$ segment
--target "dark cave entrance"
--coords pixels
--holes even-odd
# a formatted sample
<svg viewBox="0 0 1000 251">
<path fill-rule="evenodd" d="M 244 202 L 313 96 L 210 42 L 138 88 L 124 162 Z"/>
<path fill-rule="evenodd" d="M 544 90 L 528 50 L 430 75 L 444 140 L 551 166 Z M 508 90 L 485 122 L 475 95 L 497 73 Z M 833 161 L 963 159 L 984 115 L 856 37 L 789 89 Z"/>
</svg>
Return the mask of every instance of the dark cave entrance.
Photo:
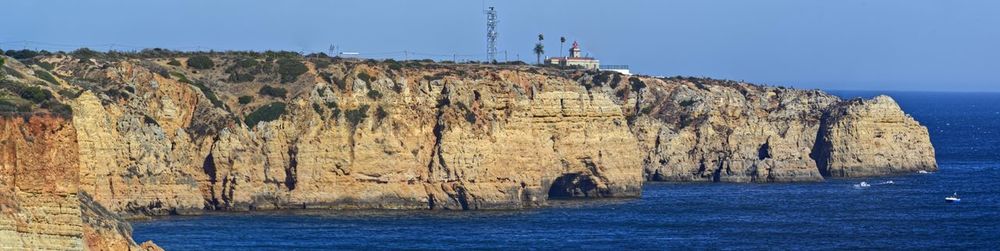
<svg viewBox="0 0 1000 251">
<path fill-rule="evenodd" d="M 548 193 L 548 197 L 551 199 L 566 199 L 577 198 L 600 197 L 600 194 L 597 183 L 592 176 L 582 173 L 567 173 L 555 179 L 550 186 Z"/>
</svg>

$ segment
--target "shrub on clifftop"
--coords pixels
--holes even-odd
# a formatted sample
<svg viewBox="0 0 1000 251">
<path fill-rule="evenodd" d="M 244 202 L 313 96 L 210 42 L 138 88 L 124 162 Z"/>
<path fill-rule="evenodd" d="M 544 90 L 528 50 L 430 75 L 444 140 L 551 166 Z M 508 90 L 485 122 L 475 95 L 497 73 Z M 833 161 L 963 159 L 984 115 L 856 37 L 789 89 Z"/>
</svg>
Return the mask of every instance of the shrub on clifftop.
<svg viewBox="0 0 1000 251">
<path fill-rule="evenodd" d="M 238 102 L 243 105 L 248 104 L 253 101 L 253 97 L 251 96 L 242 96 L 238 98 Z"/>
<path fill-rule="evenodd" d="M 188 59 L 188 66 L 195 69 L 203 69 L 201 70 L 213 68 L 215 64 L 212 59 L 206 56 L 202 55 L 197 55 L 199 56 L 193 56 Z"/>
<path fill-rule="evenodd" d="M 59 83 L 55 78 L 55 77 L 48 73 L 49 72 L 39 70 L 35 70 L 34 72 L 36 76 L 37 77 L 57 86 Z"/>
<path fill-rule="evenodd" d="M 282 83 L 288 83 L 297 81 L 298 76 L 308 71 L 308 69 L 303 63 L 296 59 L 287 58 L 283 58 L 278 60 L 278 70 Z"/>
<path fill-rule="evenodd" d="M 280 98 L 282 98 L 286 97 L 288 91 L 286 89 L 278 87 L 273 87 L 265 85 L 259 90 L 259 94 L 264 95 Z"/>
</svg>

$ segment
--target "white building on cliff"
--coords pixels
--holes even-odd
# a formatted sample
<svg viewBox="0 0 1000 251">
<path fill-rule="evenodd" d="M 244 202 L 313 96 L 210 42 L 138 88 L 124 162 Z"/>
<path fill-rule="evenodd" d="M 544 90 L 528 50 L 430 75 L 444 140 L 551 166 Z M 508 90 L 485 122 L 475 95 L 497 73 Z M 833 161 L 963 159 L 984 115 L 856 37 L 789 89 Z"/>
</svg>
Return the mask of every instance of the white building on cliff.
<svg viewBox="0 0 1000 251">
<path fill-rule="evenodd" d="M 578 67 L 584 69 L 600 69 L 600 65 L 599 60 L 591 57 L 583 57 L 578 42 L 574 41 L 574 42 L 570 50 L 570 53 L 568 57 L 553 57 L 546 59 L 546 62 L 551 65 L 557 65 L 567 67 Z"/>
</svg>

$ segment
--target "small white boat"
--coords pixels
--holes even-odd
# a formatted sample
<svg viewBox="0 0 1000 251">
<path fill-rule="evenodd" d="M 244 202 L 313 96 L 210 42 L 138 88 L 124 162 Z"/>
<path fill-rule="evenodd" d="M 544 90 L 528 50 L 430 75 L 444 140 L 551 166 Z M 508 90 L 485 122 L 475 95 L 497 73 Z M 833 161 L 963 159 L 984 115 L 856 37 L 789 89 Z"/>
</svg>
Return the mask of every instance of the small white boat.
<svg viewBox="0 0 1000 251">
<path fill-rule="evenodd" d="M 955 193 L 951 196 L 947 196 L 945 199 L 946 202 L 949 203 L 957 203 L 961 201 L 961 200 L 957 194 L 958 193 Z"/>
<path fill-rule="evenodd" d="M 871 186 L 869 183 L 862 181 L 861 183 L 857 184 L 854 185 L 855 188 L 867 188 Z"/>
<path fill-rule="evenodd" d="M 924 170 L 919 170 L 918 173 L 921 174 L 929 174 L 929 172 Z"/>
</svg>

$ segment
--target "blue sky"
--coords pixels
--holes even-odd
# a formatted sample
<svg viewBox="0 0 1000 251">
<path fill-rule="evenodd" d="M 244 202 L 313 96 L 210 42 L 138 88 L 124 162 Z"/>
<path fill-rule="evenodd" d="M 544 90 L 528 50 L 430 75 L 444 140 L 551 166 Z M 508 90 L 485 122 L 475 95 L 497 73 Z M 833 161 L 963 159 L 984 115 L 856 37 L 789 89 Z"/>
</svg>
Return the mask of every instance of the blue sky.
<svg viewBox="0 0 1000 251">
<path fill-rule="evenodd" d="M 941 0 L 694 0 L 552 1 L 508 0 L 486 2 L 499 10 L 500 54 L 534 63 L 531 50 L 538 32 L 546 35 L 547 56 L 559 55 L 559 36 L 579 41 L 587 54 L 597 57 L 605 64 L 629 64 L 632 70 L 643 74 L 701 76 L 807 88 L 854 90 L 1000 91 L 1000 32 L 1000 1 L 986 0 L 945 1 Z M 2 0 L 0 49 L 29 48 L 63 50 L 84 46 L 105 50 L 113 46 L 121 51 L 138 47 L 158 47 L 179 49 L 252 50 L 278 49 L 309 52 L 323 52 L 331 44 L 372 57 L 405 57 L 401 51 L 410 51 L 409 58 L 451 59 L 454 53 L 461 59 L 482 59 L 485 55 L 485 18 L 480 0 L 415 1 L 411 0 L 353 0 L 335 1 L 301 0 L 271 1 L 204 0 L 94 1 L 50 0 L 26 1 Z"/>
</svg>

